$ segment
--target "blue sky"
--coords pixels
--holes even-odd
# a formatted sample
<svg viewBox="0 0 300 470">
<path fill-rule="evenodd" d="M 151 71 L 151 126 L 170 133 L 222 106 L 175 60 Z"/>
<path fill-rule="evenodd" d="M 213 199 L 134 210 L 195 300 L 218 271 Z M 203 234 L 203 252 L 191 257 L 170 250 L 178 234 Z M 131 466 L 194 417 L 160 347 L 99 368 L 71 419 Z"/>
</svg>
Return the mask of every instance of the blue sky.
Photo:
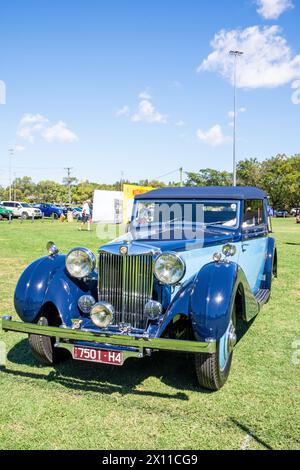
<svg viewBox="0 0 300 470">
<path fill-rule="evenodd" d="M 121 171 L 130 180 L 159 177 L 182 166 L 188 172 L 207 167 L 230 170 L 232 165 L 232 109 L 232 60 L 227 53 L 234 46 L 246 52 L 239 64 L 238 158 L 255 157 L 261 159 L 283 152 L 290 154 L 300 152 L 299 133 L 300 103 L 300 43 L 299 38 L 300 0 L 140 0 L 2 0 L 0 10 L 0 79 L 2 83 L 2 102 L 0 89 L 0 185 L 8 185 L 8 149 L 14 147 L 13 171 L 17 176 L 30 175 L 34 180 L 53 179 L 60 181 L 65 174 L 64 167 L 71 166 L 76 177 L 101 182 L 113 182 L 120 179 Z M 179 179 L 177 173 L 160 179 Z M 6 99 L 3 105 L 3 82 L 6 86 Z"/>
</svg>

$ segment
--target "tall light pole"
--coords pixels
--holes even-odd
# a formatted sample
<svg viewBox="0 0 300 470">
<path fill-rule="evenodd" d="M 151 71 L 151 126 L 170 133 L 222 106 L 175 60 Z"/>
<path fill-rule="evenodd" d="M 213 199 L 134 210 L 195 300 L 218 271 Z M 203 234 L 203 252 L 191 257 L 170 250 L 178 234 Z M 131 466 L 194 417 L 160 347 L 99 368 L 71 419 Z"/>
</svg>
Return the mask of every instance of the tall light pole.
<svg viewBox="0 0 300 470">
<path fill-rule="evenodd" d="M 232 56 L 234 56 L 234 109 L 233 142 L 233 186 L 237 186 L 236 162 L 236 133 L 237 111 L 237 59 L 244 54 L 242 51 L 234 50 L 232 50 L 228 53 Z"/>
<path fill-rule="evenodd" d="M 12 159 L 14 155 L 14 149 L 12 148 L 10 149 L 9 150 L 9 200 L 12 201 Z"/>
</svg>

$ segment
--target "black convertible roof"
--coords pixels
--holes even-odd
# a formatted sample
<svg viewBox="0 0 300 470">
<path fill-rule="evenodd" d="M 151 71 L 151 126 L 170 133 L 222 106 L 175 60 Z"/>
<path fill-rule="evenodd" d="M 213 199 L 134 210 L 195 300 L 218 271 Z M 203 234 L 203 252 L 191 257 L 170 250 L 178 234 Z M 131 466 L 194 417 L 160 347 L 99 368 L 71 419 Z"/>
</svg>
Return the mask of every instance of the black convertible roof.
<svg viewBox="0 0 300 470">
<path fill-rule="evenodd" d="M 262 199 L 267 198 L 266 192 L 254 187 L 245 187 L 213 186 L 208 187 L 167 187 L 150 191 L 146 193 L 138 195 L 134 198 L 137 200 L 169 199 L 227 199 L 243 200 L 248 199 Z"/>
</svg>

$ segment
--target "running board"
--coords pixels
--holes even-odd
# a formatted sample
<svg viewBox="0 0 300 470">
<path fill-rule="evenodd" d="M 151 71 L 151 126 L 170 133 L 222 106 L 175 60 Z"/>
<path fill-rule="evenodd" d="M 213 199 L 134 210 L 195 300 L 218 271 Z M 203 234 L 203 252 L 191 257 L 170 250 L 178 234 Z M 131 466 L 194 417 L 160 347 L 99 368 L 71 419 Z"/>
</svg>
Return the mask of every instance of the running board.
<svg viewBox="0 0 300 470">
<path fill-rule="evenodd" d="M 255 296 L 256 301 L 260 304 L 263 304 L 267 302 L 270 296 L 270 290 L 268 289 L 259 289 Z"/>
</svg>

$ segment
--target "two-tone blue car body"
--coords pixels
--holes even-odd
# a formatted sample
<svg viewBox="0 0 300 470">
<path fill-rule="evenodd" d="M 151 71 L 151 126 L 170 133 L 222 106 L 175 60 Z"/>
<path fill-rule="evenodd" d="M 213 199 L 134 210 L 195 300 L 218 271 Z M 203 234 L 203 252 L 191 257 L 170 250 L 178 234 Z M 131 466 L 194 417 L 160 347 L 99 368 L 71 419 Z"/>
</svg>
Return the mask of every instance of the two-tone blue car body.
<svg viewBox="0 0 300 470">
<path fill-rule="evenodd" d="M 22 274 L 15 292 L 15 309 L 23 322 L 12 321 L 11 317 L 3 317 L 2 328 L 6 331 L 19 331 L 28 333 L 31 347 L 35 355 L 44 362 L 53 363 L 61 359 L 61 351 L 67 349 L 75 359 L 120 365 L 129 357 L 143 357 L 155 351 L 167 351 L 188 352 L 194 355 L 196 373 L 200 386 L 213 390 L 219 390 L 227 380 L 236 343 L 238 322 L 250 322 L 270 298 L 272 279 L 277 273 L 277 253 L 274 239 L 270 235 L 267 195 L 259 189 L 247 187 L 188 188 L 166 188 L 153 191 L 136 197 L 128 233 L 113 242 L 101 247 L 97 255 L 84 248 L 75 248 L 66 255 L 59 254 L 54 244 L 48 244 L 49 255 L 32 263 Z"/>
</svg>

